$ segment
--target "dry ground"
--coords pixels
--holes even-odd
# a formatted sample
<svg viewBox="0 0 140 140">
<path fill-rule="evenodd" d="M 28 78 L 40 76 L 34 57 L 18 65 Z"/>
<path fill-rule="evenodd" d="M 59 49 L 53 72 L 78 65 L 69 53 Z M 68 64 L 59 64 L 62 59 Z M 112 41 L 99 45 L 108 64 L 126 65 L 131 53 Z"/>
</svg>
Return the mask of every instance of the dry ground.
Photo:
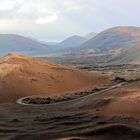
<svg viewBox="0 0 140 140">
<path fill-rule="evenodd" d="M 79 90 L 92 86 L 98 86 L 102 85 L 111 84 L 111 81 L 107 77 L 109 76 L 103 76 L 99 74 L 85 72 L 71 68 L 68 68 L 60 65 L 58 70 L 58 65 L 48 64 L 44 62 L 36 61 L 27 59 L 25 63 L 25 58 L 21 57 L 17 59 L 18 56 L 14 57 L 10 55 L 3 58 L 1 61 L 0 70 L 1 80 L 0 95 L 1 93 L 0 112 L 0 139 L 3 140 L 67 140 L 71 139 L 96 140 L 106 140 L 110 139 L 117 140 L 140 140 L 140 107 L 140 80 L 131 81 L 126 84 L 119 87 L 102 92 L 92 94 L 69 101 L 65 102 L 47 105 L 32 106 L 30 105 L 26 106 L 22 105 L 16 103 L 16 99 L 23 96 L 27 96 L 35 93 L 34 91 L 38 89 L 39 94 L 40 93 L 38 88 L 34 88 L 41 82 L 41 89 L 47 89 L 49 87 L 44 81 L 51 83 L 55 91 L 58 89 L 54 86 L 59 82 L 53 82 L 51 81 L 56 81 L 48 76 L 52 75 L 56 78 L 60 74 L 62 78 L 62 82 L 59 78 L 61 84 L 65 84 L 65 88 L 60 86 L 61 92 L 66 90 L 70 87 L 67 85 L 69 80 L 71 84 L 71 90 L 76 90 L 77 86 Z M 48 95 L 53 95 L 53 92 L 49 89 Z M 47 73 L 46 75 L 42 76 L 42 73 Z M 19 78 L 20 75 L 22 77 L 20 82 Z M 42 78 L 47 78 L 47 80 L 42 80 Z M 79 81 L 84 81 L 82 82 L 79 85 Z M 27 89 L 32 86 L 31 90 Z M 52 73 L 54 70 L 56 74 Z M 37 73 L 41 71 L 41 74 Z M 64 77 L 68 77 L 69 79 L 67 79 Z M 44 88 L 42 86 L 44 82 Z M 74 80 L 77 81 L 75 84 Z M 5 88 L 2 87 L 5 85 Z M 21 82 L 22 84 L 18 84 Z M 34 83 L 38 82 L 38 84 Z M 69 138 L 74 137 L 76 138 Z"/>
</svg>

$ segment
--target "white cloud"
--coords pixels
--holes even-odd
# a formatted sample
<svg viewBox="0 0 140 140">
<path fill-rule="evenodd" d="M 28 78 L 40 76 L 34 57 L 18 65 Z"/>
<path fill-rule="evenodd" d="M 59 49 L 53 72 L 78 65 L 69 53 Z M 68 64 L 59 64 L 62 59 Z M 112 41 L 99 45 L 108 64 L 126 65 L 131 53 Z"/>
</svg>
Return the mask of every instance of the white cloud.
<svg viewBox="0 0 140 140">
<path fill-rule="evenodd" d="M 0 8 L 0 20 L 4 20 L 5 18 L 6 22 L 8 20 L 15 19 L 15 21 L 18 20 L 29 20 L 33 21 L 38 24 L 46 24 L 55 21 L 58 17 L 57 13 L 54 9 L 50 7 L 47 1 L 36 0 L 36 2 L 33 0 L 4 0 L 0 0 L 1 5 Z"/>
<path fill-rule="evenodd" d="M 101 0 L 0 0 L 0 33 L 17 33 L 38 38 L 50 38 L 48 37 L 57 38 L 64 38 L 67 36 L 74 34 L 85 34 L 92 31 L 97 32 L 101 31 L 106 28 L 113 26 L 124 25 L 140 26 L 140 21 L 138 20 L 140 17 L 139 13 L 139 9 L 140 1 L 138 0 L 129 1 L 127 0 L 106 0 L 105 2 Z"/>
<path fill-rule="evenodd" d="M 39 12 L 40 17 L 36 20 L 36 23 L 39 24 L 46 24 L 54 21 L 58 19 L 57 13 L 50 9 L 40 9 Z"/>
<path fill-rule="evenodd" d="M 10 1 L 4 0 L 6 1 L 0 1 L 1 5 L 0 7 L 0 11 L 5 11 L 12 10 L 15 6 L 16 5 L 15 1 Z"/>
</svg>

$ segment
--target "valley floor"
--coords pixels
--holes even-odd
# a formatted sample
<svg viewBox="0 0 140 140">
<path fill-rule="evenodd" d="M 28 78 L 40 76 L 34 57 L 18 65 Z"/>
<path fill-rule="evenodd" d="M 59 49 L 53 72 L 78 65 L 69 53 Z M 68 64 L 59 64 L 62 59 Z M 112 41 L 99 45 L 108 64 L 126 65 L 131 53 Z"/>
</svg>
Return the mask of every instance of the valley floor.
<svg viewBox="0 0 140 140">
<path fill-rule="evenodd" d="M 102 72 L 103 74 L 111 76 L 113 80 L 115 76 L 116 77 L 120 77 L 129 80 L 133 79 L 132 81 L 115 88 L 101 92 L 95 93 L 73 100 L 57 103 L 59 104 L 41 105 L 37 105 L 33 106 L 29 105 L 21 105 L 17 103 L 0 103 L 0 139 L 3 140 L 66 140 L 73 140 L 75 136 L 75 140 L 106 140 L 110 139 L 117 140 L 140 140 L 140 93 L 139 66 L 126 66 L 111 67 L 101 68 L 96 68 L 96 70 Z"/>
</svg>

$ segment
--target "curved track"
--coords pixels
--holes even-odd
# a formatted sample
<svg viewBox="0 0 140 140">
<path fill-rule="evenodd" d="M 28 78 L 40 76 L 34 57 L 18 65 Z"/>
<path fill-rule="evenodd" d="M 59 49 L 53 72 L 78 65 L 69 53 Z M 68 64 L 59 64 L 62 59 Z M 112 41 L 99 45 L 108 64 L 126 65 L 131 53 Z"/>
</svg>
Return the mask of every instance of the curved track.
<svg viewBox="0 0 140 140">
<path fill-rule="evenodd" d="M 29 96 L 23 97 L 17 100 L 17 102 L 18 104 L 28 106 L 26 105 L 35 106 L 50 105 L 55 104 L 59 105 L 60 104 L 68 102 L 75 101 L 78 99 L 82 99 L 83 98 L 88 97 L 99 94 L 109 91 L 113 89 L 118 88 L 130 82 L 121 82 L 119 83 L 118 83 L 114 85 L 113 85 L 108 88 L 95 92 L 91 94 L 79 97 L 75 98 L 76 99 L 71 99 L 66 101 L 56 102 L 48 104 L 28 104 L 23 102 L 23 100 L 29 97 L 33 97 L 31 96 Z"/>
</svg>

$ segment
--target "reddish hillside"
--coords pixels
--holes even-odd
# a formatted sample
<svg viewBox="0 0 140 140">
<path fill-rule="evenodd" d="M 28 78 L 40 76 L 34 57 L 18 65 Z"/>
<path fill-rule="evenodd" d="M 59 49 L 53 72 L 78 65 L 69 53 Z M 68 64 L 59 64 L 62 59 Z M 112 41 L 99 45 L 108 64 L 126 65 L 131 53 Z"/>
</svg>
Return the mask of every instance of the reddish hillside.
<svg viewBox="0 0 140 140">
<path fill-rule="evenodd" d="M 82 90 L 83 89 L 92 87 L 99 86 L 110 83 L 110 81 L 107 77 L 100 75 L 96 73 L 91 73 L 79 70 L 74 68 L 68 67 L 58 64 L 53 64 L 43 61 L 19 55 L 11 54 L 9 54 L 4 57 L 0 59 L 0 92 L 1 96 L 0 101 L 14 101 L 19 98 L 24 96 L 37 95 L 48 95 L 46 96 L 62 95 L 59 93 L 62 93 L 68 91 Z"/>
</svg>

